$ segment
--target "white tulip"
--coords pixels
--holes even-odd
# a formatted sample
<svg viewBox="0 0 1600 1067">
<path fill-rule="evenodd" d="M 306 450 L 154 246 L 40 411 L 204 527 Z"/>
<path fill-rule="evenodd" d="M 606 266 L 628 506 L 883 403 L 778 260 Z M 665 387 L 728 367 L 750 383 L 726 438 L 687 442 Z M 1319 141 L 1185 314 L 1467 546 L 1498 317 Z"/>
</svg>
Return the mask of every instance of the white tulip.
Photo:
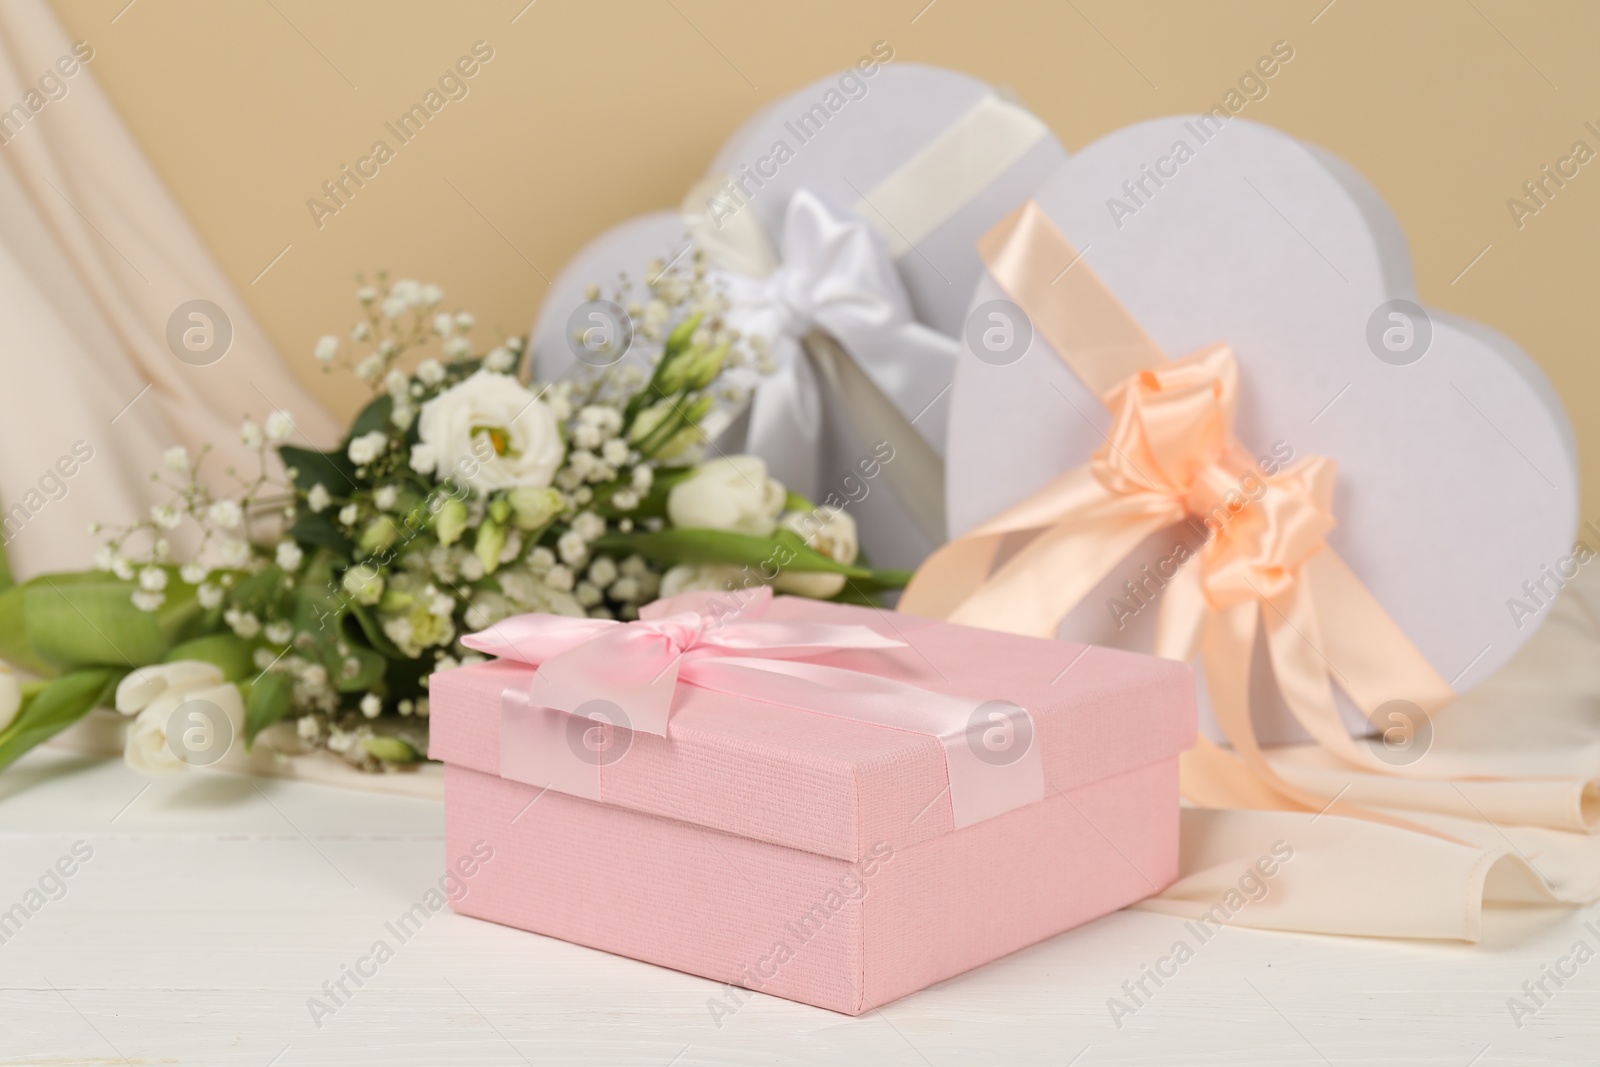
<svg viewBox="0 0 1600 1067">
<path fill-rule="evenodd" d="M 553 411 L 511 375 L 481 370 L 422 405 L 417 431 L 426 450 L 424 456 L 441 470 L 458 474 L 480 494 L 523 486 L 548 487 L 564 456 L 564 447 Z M 419 459 L 414 448 L 412 455 L 413 468 Z"/>
<path fill-rule="evenodd" d="M 728 591 L 743 587 L 747 580 L 744 569 L 730 565 L 696 565 L 680 564 L 668 569 L 662 577 L 660 585 L 660 596 L 664 599 L 688 592 L 699 591 Z M 762 584 L 756 581 L 752 584 Z"/>
<path fill-rule="evenodd" d="M 114 700 L 115 709 L 129 716 L 142 710 L 158 697 L 167 692 L 183 692 L 198 688 L 216 686 L 224 681 L 223 672 L 214 664 L 197 660 L 180 660 L 137 668 L 125 677 L 118 685 Z"/>
<path fill-rule="evenodd" d="M 668 496 L 667 511 L 674 527 L 723 530 L 762 537 L 770 535 L 775 529 L 787 495 L 783 485 L 767 476 L 766 466 L 760 458 L 747 454 L 719 458 L 701 465 L 693 475 L 674 486 Z"/>
<path fill-rule="evenodd" d="M 164 775 L 187 769 L 190 764 L 178 756 L 169 744 L 168 725 L 186 731 L 179 741 L 194 747 L 198 762 L 210 763 L 216 761 L 203 745 L 231 743 L 242 734 L 244 723 L 244 708 L 242 695 L 236 685 L 225 684 L 179 690 L 170 688 L 156 696 L 139 713 L 127 734 L 124 757 L 129 767 L 147 775 Z M 226 727 L 197 712 L 191 713 L 187 721 L 172 723 L 173 714 L 191 701 L 203 701 L 219 709 L 228 721 Z M 191 730 L 195 736 L 192 743 L 187 735 Z M 218 736 L 219 730 L 226 730 L 226 737 Z"/>
<path fill-rule="evenodd" d="M 838 507 L 820 506 L 809 512 L 794 512 L 784 516 L 783 525 L 801 536 L 809 546 L 839 563 L 852 565 L 860 554 L 856 522 L 848 513 Z M 826 572 L 782 570 L 772 584 L 777 591 L 819 599 L 831 598 L 842 590 L 846 582 L 846 575 Z"/>
</svg>

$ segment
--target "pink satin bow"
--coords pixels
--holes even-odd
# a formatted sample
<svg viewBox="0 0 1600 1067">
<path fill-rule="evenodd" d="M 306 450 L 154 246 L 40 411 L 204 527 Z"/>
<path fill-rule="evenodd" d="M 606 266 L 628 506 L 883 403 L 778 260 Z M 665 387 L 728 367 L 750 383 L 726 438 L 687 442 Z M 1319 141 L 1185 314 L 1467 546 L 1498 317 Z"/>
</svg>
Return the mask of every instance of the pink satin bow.
<svg viewBox="0 0 1600 1067">
<path fill-rule="evenodd" d="M 609 701 L 625 715 L 628 728 L 667 737 L 672 699 L 680 681 L 717 688 L 715 668 L 741 665 L 750 668 L 781 660 L 847 649 L 889 649 L 904 645 L 865 626 L 797 622 L 783 623 L 758 621 L 773 597 L 769 587 L 733 592 L 693 592 L 646 605 L 637 622 L 533 614 L 510 617 L 481 632 L 461 638 L 468 648 L 538 667 L 528 695 L 538 705 L 570 713 L 595 700 Z"/>
<path fill-rule="evenodd" d="M 468 647 L 539 668 L 528 683 L 504 690 L 501 708 L 501 776 L 603 801 L 602 759 L 569 759 L 563 739 L 575 713 L 666 738 L 674 697 L 680 685 L 695 686 L 745 699 L 920 734 L 935 739 L 944 750 L 953 822 L 958 829 L 1044 798 L 1043 763 L 1030 719 L 1023 735 L 1031 740 L 1013 759 L 997 761 L 980 753 L 982 731 L 995 726 L 986 712 L 995 702 L 928 690 L 893 678 L 806 661 L 831 651 L 900 649 L 905 644 L 861 625 L 761 621 L 773 594 L 765 589 L 693 593 L 650 604 L 635 623 L 529 614 L 512 618 L 462 640 Z"/>
</svg>

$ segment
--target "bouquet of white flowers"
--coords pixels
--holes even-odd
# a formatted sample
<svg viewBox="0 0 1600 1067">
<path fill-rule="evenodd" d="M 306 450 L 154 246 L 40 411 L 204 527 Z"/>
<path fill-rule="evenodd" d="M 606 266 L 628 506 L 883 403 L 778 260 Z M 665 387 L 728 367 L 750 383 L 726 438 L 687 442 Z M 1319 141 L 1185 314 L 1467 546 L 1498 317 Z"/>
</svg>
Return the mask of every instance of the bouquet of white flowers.
<svg viewBox="0 0 1600 1067">
<path fill-rule="evenodd" d="M 611 305 L 625 314 L 633 349 L 583 378 L 530 387 L 519 376 L 527 342 L 515 337 L 480 352 L 472 314 L 444 311 L 438 287 L 382 277 L 356 292 L 364 314 L 347 337 L 323 336 L 315 354 L 328 370 L 349 370 L 374 390 L 339 449 L 325 453 L 295 444 L 293 416 L 281 411 L 239 430 L 260 461 L 251 478 L 229 470 L 237 490 L 221 495 L 198 476 L 205 457 L 175 447 L 165 456 L 171 499 L 137 522 L 95 528 L 106 539 L 91 570 L 12 583 L 0 558 L 0 657 L 38 679 L 24 683 L 0 670 L 0 768 L 104 702 L 133 717 L 125 758 L 144 771 L 174 770 L 219 759 L 235 738 L 290 753 L 324 747 L 365 771 L 404 769 L 426 753 L 428 675 L 474 658 L 457 639 L 515 613 L 534 612 L 634 619 L 645 602 L 688 589 L 769 584 L 800 595 L 868 602 L 908 577 L 864 566 L 849 515 L 788 493 L 753 455 L 706 458 L 705 417 L 743 399 L 718 379 L 761 347 L 729 331 L 697 255 L 681 268 L 658 268 L 637 302 L 624 278 Z"/>
</svg>

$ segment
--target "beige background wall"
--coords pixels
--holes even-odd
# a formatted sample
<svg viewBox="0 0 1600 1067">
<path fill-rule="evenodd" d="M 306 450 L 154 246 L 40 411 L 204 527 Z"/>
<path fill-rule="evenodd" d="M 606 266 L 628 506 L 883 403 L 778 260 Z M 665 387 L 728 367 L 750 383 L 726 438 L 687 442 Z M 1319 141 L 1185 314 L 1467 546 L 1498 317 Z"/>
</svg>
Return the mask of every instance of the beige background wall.
<svg viewBox="0 0 1600 1067">
<path fill-rule="evenodd" d="M 299 373 L 341 415 L 359 400 L 349 382 L 321 376 L 309 354 L 316 335 L 349 325 L 354 274 L 381 268 L 442 284 L 450 301 L 511 332 L 526 330 L 554 273 L 593 234 L 630 215 L 675 204 L 730 130 L 755 107 L 852 61 L 880 38 L 894 45 L 897 60 L 949 65 L 1011 88 L 1075 150 L 1114 128 L 1149 117 L 1210 107 L 1275 40 L 1289 40 L 1297 56 L 1247 114 L 1332 150 L 1366 173 L 1407 226 L 1423 300 L 1484 321 L 1517 340 L 1541 362 L 1567 401 L 1585 454 L 1587 515 L 1600 508 L 1600 426 L 1595 416 L 1600 161 L 1592 162 L 1519 231 L 1505 202 L 1580 139 L 1600 150 L 1584 121 L 1600 122 L 1600 3 L 1502 0 L 1244 0 L 1221 3 L 987 0 L 834 0 L 786 3 L 721 0 L 371 0 L 54 0 L 73 34 L 95 44 L 92 66 L 211 247 Z M 319 231 L 304 203 L 479 39 L 495 49 L 463 100 L 453 103 Z"/>
</svg>

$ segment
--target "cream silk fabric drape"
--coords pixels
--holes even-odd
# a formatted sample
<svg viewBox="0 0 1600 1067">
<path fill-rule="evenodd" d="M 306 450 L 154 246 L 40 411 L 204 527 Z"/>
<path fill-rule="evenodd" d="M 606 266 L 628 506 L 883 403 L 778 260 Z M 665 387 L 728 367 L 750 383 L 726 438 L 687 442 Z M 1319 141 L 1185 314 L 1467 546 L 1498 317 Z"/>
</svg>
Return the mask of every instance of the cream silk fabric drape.
<svg viewBox="0 0 1600 1067">
<path fill-rule="evenodd" d="M 1268 751 L 1276 771 L 1306 790 L 1426 826 L 1454 842 L 1364 820 L 1315 813 L 1194 807 L 1183 810 L 1179 881 L 1139 907 L 1195 919 L 1208 914 L 1236 926 L 1369 936 L 1479 940 L 1502 906 L 1593 904 L 1600 896 L 1600 786 L 1600 572 L 1586 570 L 1560 595 L 1541 629 L 1501 673 L 1447 706 L 1433 720 L 1433 745 L 1417 765 L 1435 777 L 1423 778 L 1369 774 L 1344 765 L 1313 744 Z M 1244 872 L 1280 840 L 1294 849 L 1293 859 L 1276 867 L 1259 900 L 1227 908 Z M 1242 794 L 1204 798 L 1202 803 L 1254 805 Z"/>
<path fill-rule="evenodd" d="M 338 440 L 338 427 L 293 378 L 242 300 L 188 223 L 95 79 L 93 58 L 67 77 L 57 61 L 75 55 L 69 39 L 45 0 L 6 0 L 0 7 L 0 110 L 0 241 L 0 508 L 6 509 L 5 549 L 18 577 L 87 567 L 97 542 L 86 531 L 90 520 L 125 522 L 171 495 L 148 480 L 168 446 L 214 446 L 203 473 L 219 492 L 231 486 L 226 467 L 253 473 L 255 461 L 238 442 L 238 423 L 247 415 L 259 421 L 276 408 L 291 411 L 299 430 L 295 443 L 326 447 Z M 193 299 L 208 299 L 227 311 L 235 335 L 226 356 L 207 366 L 185 364 L 167 347 L 167 322 L 179 306 Z M 278 249 L 262 249 L 263 265 Z"/>
</svg>

